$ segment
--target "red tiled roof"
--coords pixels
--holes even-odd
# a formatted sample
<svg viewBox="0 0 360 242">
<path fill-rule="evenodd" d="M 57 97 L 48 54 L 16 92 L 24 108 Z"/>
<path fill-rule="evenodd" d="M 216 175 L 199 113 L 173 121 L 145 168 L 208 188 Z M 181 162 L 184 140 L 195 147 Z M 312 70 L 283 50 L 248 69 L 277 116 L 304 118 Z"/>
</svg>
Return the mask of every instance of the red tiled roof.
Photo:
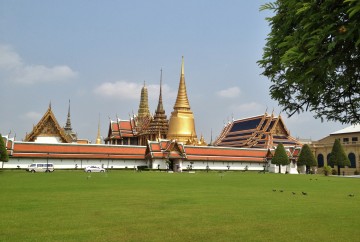
<svg viewBox="0 0 360 242">
<path fill-rule="evenodd" d="M 102 158 L 125 159 L 144 159 L 146 146 L 126 146 L 104 145 L 70 144 L 47 144 L 27 142 L 15 142 L 14 144 L 13 157 L 38 157 L 45 156 L 43 157 L 62 158 L 84 158 L 91 159 Z"/>
</svg>

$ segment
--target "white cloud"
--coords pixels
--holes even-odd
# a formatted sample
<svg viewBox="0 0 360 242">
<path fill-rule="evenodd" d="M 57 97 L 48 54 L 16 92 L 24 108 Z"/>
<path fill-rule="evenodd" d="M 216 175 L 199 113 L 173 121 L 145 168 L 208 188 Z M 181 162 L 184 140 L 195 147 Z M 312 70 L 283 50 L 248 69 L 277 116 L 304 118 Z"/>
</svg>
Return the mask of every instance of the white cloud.
<svg viewBox="0 0 360 242">
<path fill-rule="evenodd" d="M 117 81 L 115 82 L 107 82 L 103 83 L 99 86 L 94 89 L 94 93 L 100 96 L 113 99 L 126 100 L 140 100 L 141 90 L 144 84 L 142 83 L 138 83 L 123 81 Z M 152 84 L 146 85 L 148 92 L 148 100 L 158 100 L 159 94 L 159 85 Z M 163 99 L 173 98 L 176 94 L 176 92 L 172 91 L 168 85 L 162 85 L 162 91 Z"/>
<path fill-rule="evenodd" d="M 52 67 L 48 67 L 43 65 L 36 65 L 28 64 L 24 63 L 19 54 L 14 51 L 10 46 L 2 45 L 0 43 L 0 69 L 1 73 L 4 77 L 10 81 L 14 81 L 20 83 L 27 84 L 31 84 L 49 82 L 63 81 L 75 78 L 78 74 L 69 67 L 65 65 L 60 65 Z"/>
<path fill-rule="evenodd" d="M 233 87 L 223 90 L 218 91 L 217 94 L 219 97 L 232 98 L 238 97 L 240 94 L 240 88 L 236 87 Z"/>
<path fill-rule="evenodd" d="M 242 114 L 251 115 L 256 115 L 265 113 L 266 108 L 262 104 L 254 102 L 249 102 L 251 103 L 246 103 L 239 105 L 229 107 L 233 110 Z"/>
<path fill-rule="evenodd" d="M 36 112 L 31 111 L 26 113 L 23 116 L 24 119 L 34 121 L 39 121 L 42 117 L 43 114 Z"/>
<path fill-rule="evenodd" d="M 118 81 L 113 83 L 111 82 L 107 82 L 103 83 L 99 86 L 94 89 L 94 93 L 100 96 L 117 99 L 139 99 L 140 97 L 140 92 L 142 85 L 138 84 L 139 83 L 134 83 L 123 81 Z"/>
</svg>

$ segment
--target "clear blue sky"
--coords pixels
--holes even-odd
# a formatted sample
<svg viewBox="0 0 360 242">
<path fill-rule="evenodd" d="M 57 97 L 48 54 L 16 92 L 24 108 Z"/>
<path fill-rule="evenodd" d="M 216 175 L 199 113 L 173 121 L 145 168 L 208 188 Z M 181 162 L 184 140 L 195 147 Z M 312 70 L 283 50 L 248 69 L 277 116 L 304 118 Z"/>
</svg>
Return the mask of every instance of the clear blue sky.
<svg viewBox="0 0 360 242">
<path fill-rule="evenodd" d="M 163 70 L 164 107 L 169 118 L 173 109 L 180 76 L 181 55 L 185 57 L 185 77 L 190 104 L 195 116 L 197 135 L 203 134 L 206 140 L 210 141 L 211 129 L 215 140 L 224 124 L 233 118 L 237 119 L 262 114 L 267 110 L 278 115 L 282 109 L 269 97 L 269 87 L 271 83 L 265 77 L 260 75 L 262 71 L 255 62 L 261 58 L 266 37 L 270 30 L 265 18 L 270 12 L 259 12 L 259 7 L 267 1 L 226 0 L 222 1 L 196 0 L 174 1 L 169 0 L 139 1 L 123 1 L 109 0 L 105 1 L 73 0 L 52 1 L 44 0 L 0 0 L 0 78 L 1 102 L 0 132 L 7 134 L 11 130 L 12 136 L 16 133 L 17 140 L 23 139 L 26 133 L 31 131 L 46 111 L 50 102 L 54 113 L 61 126 L 65 125 L 69 98 L 71 102 L 71 118 L 73 130 L 78 133 L 78 137 L 92 140 L 96 139 L 99 115 L 100 115 L 101 135 L 106 138 L 109 126 L 109 118 L 115 120 L 116 116 L 126 120 L 132 112 L 137 113 L 142 85 L 145 80 L 149 93 L 150 112 L 155 113 L 159 91 L 160 68 Z M 308 112 L 288 119 L 283 112 L 282 116 L 292 136 L 316 140 L 344 127 L 338 123 L 328 122 L 322 123 L 314 118 Z"/>
</svg>

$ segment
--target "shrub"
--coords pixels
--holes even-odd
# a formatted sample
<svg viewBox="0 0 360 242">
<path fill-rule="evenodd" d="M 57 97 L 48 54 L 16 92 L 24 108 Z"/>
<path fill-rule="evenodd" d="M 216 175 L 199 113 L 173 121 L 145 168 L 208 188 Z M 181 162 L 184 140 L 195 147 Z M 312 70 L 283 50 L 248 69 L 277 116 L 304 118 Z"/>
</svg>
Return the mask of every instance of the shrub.
<svg viewBox="0 0 360 242">
<path fill-rule="evenodd" d="M 329 175 L 332 170 L 330 166 L 324 166 L 323 171 L 324 171 L 324 175 L 327 176 Z"/>
<path fill-rule="evenodd" d="M 359 175 L 359 171 L 357 170 L 355 170 L 354 173 L 354 175 Z"/>
<path fill-rule="evenodd" d="M 337 169 L 332 169 L 331 173 L 333 174 L 331 175 L 337 175 L 338 174 L 336 170 Z"/>
</svg>

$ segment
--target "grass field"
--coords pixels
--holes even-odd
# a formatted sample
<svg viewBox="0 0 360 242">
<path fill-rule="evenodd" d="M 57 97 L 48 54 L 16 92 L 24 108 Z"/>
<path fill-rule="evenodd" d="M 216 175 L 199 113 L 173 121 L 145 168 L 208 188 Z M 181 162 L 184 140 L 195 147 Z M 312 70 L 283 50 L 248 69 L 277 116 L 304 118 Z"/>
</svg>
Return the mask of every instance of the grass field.
<svg viewBox="0 0 360 242">
<path fill-rule="evenodd" d="M 360 179 L 304 175 L 261 174 L 248 172 L 198 172 L 194 174 L 182 173 L 115 171 L 104 173 L 94 173 L 90 175 L 80 171 L 56 171 L 52 173 L 28 173 L 24 171 L 0 171 L 1 194 L 0 199 L 0 241 L 327 241 L 360 241 Z"/>
</svg>

